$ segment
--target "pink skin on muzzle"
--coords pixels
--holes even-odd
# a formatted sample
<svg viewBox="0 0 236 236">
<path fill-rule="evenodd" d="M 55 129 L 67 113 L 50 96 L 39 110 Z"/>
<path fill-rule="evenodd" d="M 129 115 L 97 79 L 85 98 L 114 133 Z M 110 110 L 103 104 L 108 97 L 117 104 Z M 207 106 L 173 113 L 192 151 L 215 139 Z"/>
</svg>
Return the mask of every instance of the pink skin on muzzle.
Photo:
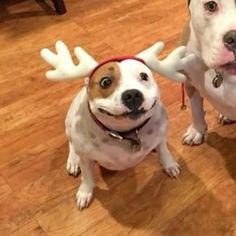
<svg viewBox="0 0 236 236">
<path fill-rule="evenodd" d="M 219 69 L 225 70 L 227 73 L 234 74 L 235 76 L 236 72 L 236 62 L 234 65 L 234 63 L 232 64 L 233 61 L 235 61 L 235 57 L 234 53 L 230 51 L 223 46 L 219 53 L 217 57 L 214 61 L 214 63 L 210 64 L 209 65 L 210 68 Z"/>
</svg>

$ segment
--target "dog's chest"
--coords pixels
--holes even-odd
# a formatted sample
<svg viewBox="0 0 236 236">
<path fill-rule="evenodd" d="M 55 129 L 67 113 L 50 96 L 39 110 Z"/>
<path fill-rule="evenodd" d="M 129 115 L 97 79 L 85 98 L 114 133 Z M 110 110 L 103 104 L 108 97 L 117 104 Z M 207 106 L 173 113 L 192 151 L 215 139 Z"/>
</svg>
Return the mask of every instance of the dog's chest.
<svg viewBox="0 0 236 236">
<path fill-rule="evenodd" d="M 214 70 L 208 70 L 202 76 L 198 76 L 203 72 L 196 73 L 192 73 L 191 78 L 191 82 L 198 90 L 203 97 L 207 98 L 207 99 L 218 111 L 226 116 L 231 119 L 236 120 L 236 102 L 235 104 L 236 98 L 236 76 L 223 75 L 223 80 L 219 87 L 217 89 L 214 85 L 214 81 L 216 74 Z M 200 78 L 205 78 L 203 79 Z"/>
<path fill-rule="evenodd" d="M 92 144 L 93 148 L 92 148 L 90 153 L 89 158 L 98 162 L 98 163 L 106 168 L 113 170 L 121 170 L 129 168 L 135 166 L 145 158 L 147 154 L 151 152 L 161 141 L 164 134 L 164 130 L 160 129 L 160 124 L 153 120 L 144 128 L 139 131 L 139 137 L 141 145 L 139 150 L 128 140 L 118 140 L 108 136 L 107 133 L 99 134 L 99 138 L 92 140 Z M 134 133 L 128 136 L 131 138 L 136 138 Z"/>
</svg>

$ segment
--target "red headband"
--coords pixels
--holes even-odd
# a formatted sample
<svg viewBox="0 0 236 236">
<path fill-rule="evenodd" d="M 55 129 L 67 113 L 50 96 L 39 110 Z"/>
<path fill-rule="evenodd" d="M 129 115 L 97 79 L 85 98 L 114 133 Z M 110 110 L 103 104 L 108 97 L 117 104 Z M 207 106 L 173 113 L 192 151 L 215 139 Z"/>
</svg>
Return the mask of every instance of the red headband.
<svg viewBox="0 0 236 236">
<path fill-rule="evenodd" d="M 145 61 L 143 59 L 133 56 L 120 56 L 116 57 L 113 57 L 109 59 L 103 61 L 96 66 L 91 72 L 89 76 L 90 79 L 99 67 L 100 68 L 103 65 L 109 62 L 120 62 L 122 61 L 131 59 L 132 60 L 136 60 L 146 65 Z"/>
</svg>

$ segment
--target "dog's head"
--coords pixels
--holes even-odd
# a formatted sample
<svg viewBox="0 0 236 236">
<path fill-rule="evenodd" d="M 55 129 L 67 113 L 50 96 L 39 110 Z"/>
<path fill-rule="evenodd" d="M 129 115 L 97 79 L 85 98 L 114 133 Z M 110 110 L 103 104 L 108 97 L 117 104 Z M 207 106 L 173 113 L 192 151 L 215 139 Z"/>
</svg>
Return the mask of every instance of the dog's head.
<svg viewBox="0 0 236 236">
<path fill-rule="evenodd" d="M 135 58 L 118 61 L 114 60 L 106 62 L 100 66 L 92 73 L 87 81 L 87 87 L 89 102 L 92 112 L 96 115 L 99 120 L 105 121 L 106 125 L 112 126 L 112 124 L 124 124 L 125 121 L 129 123 L 139 123 L 151 116 L 152 116 L 155 105 L 158 105 L 159 97 L 159 93 L 158 88 L 151 71 L 141 60 Z"/>
<path fill-rule="evenodd" d="M 231 74 L 236 74 L 236 0 L 216 0 L 212 1 L 208 0 L 191 0 L 189 5 L 191 18 L 190 25 L 192 29 L 192 33 L 191 37 L 193 37 L 192 41 L 196 40 L 196 51 L 203 60 L 206 65 L 210 68 L 217 69 L 221 69 Z"/>
<path fill-rule="evenodd" d="M 46 78 L 53 80 L 62 80 L 81 77 L 86 77 L 85 82 L 87 90 L 89 106 L 91 110 L 97 117 L 103 123 L 110 128 L 114 128 L 117 130 L 124 130 L 125 128 L 135 126 L 152 115 L 155 106 L 158 106 L 159 96 L 159 92 L 151 71 L 155 71 L 173 80 L 182 81 L 186 79 L 184 74 L 178 72 L 183 70 L 190 64 L 195 61 L 195 55 L 184 56 L 186 52 L 186 47 L 180 47 L 171 52 L 164 60 L 158 60 L 157 56 L 163 48 L 164 44 L 159 42 L 135 56 L 114 58 L 103 62 L 99 64 L 80 47 L 75 48 L 75 54 L 79 60 L 79 65 L 74 65 L 68 49 L 64 43 L 60 41 L 56 43 L 57 55 L 48 49 L 42 49 L 41 56 L 56 69 L 46 72 Z"/>
</svg>

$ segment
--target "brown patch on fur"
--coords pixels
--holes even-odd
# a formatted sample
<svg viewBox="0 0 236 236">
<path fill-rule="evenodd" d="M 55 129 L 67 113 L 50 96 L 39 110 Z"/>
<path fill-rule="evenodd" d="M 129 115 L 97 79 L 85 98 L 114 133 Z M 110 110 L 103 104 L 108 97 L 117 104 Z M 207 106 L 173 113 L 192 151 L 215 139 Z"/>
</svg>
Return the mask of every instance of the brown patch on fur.
<svg viewBox="0 0 236 236">
<path fill-rule="evenodd" d="M 186 46 L 188 41 L 189 41 L 190 35 L 190 27 L 189 23 L 190 25 L 190 20 L 188 20 L 185 25 L 183 29 L 182 34 L 180 40 L 178 44 L 178 46 Z"/>
<path fill-rule="evenodd" d="M 120 79 L 120 70 L 118 64 L 115 62 L 108 62 L 97 69 L 91 78 L 90 78 L 88 86 L 88 95 L 90 100 L 92 100 L 96 98 L 105 98 L 111 95 L 115 90 Z M 100 82 L 101 80 L 104 76 L 108 76 L 112 78 L 112 83 L 109 88 L 104 89 L 100 87 Z"/>
</svg>

